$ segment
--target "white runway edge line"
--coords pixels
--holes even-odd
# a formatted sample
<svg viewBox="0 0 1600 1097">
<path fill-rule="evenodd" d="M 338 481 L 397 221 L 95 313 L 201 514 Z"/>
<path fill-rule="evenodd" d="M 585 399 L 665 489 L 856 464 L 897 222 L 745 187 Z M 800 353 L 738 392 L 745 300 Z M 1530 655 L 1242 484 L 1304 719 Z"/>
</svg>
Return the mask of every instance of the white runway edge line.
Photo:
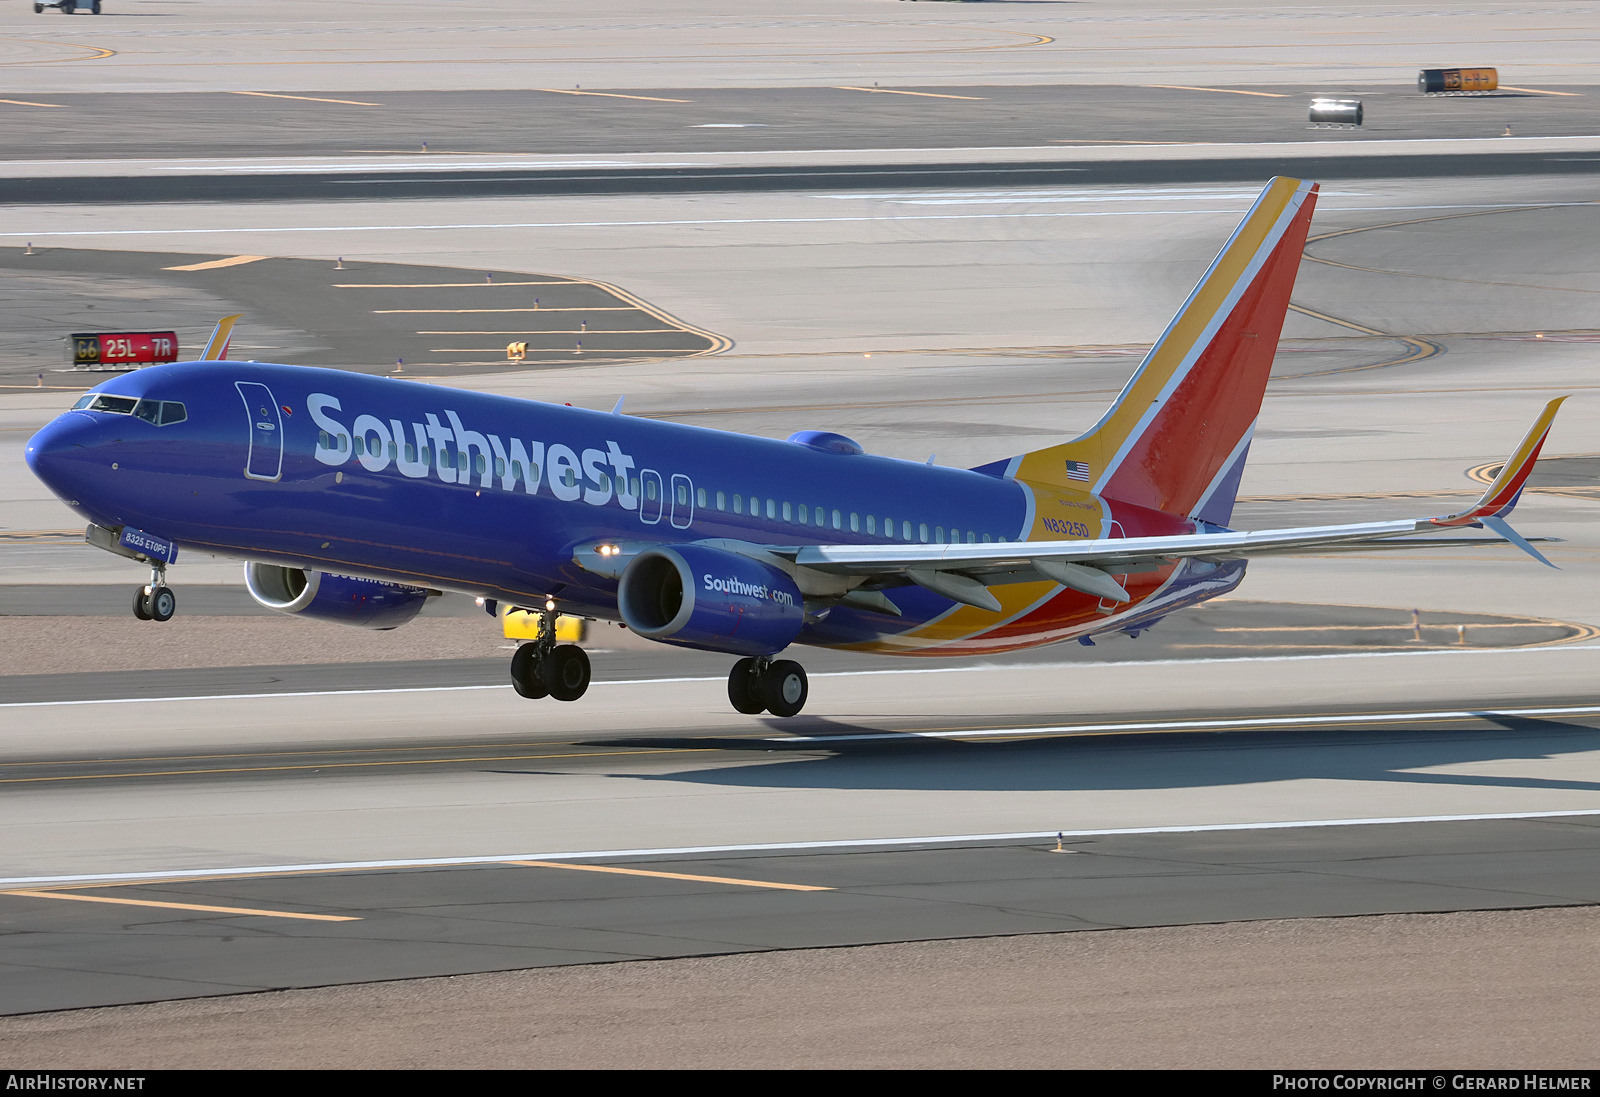
<svg viewBox="0 0 1600 1097">
<path fill-rule="evenodd" d="M 1449 650 L 1362 652 L 1313 655 L 1224 657 L 1195 659 L 1137 660 L 1101 663 L 1089 662 L 985 664 L 973 666 L 811 672 L 810 679 L 826 678 L 977 673 L 1018 670 L 1040 671 L 1132 667 L 1158 667 L 1277 662 L 1300 662 L 1353 659 L 1538 655 L 1577 651 L 1600 651 L 1600 644 L 1482 650 Z M 404 687 L 391 688 L 118 698 L 24 702 L 0 702 L 0 709 L 287 698 L 324 697 L 499 690 L 511 689 L 510 683 L 489 685 Z M 725 676 L 716 675 L 592 681 L 590 688 L 671 683 L 725 682 Z"/>
<path fill-rule="evenodd" d="M 1578 810 L 1281 821 L 1160 826 L 1091 830 L 1055 830 L 954 835 L 608 850 L 547 852 L 451 858 L 401 859 L 293 864 L 148 872 L 0 878 L 0 889 L 79 884 L 122 884 L 146 881 L 175 881 L 255 875 L 290 875 L 349 871 L 454 867 L 525 861 L 597 861 L 607 859 L 657 860 L 687 856 L 742 854 L 801 853 L 813 851 L 891 849 L 912 846 L 945 846 L 1025 841 L 1147 835 L 1203 833 L 1452 822 L 1538 820 L 1600 816 L 1600 809 Z"/>
<path fill-rule="evenodd" d="M 776 218 L 751 218 L 503 223 L 447 223 L 331 226 L 278 226 L 272 227 L 68 230 L 38 229 L 0 232 L 0 238 L 106 237 L 257 234 L 395 231 L 541 229 L 729 225 L 802 224 L 1050 218 L 1180 216 L 1238 216 L 1239 207 L 1216 210 L 1158 209 L 1087 211 L 1083 210 L 968 214 L 902 215 Z M 1505 203 L 1384 206 L 1327 206 L 1327 210 L 1339 212 L 1406 212 L 1469 209 L 1519 209 L 1524 207 Z M 1598 202 L 1544 202 L 1531 204 L 1540 208 L 1594 206 Z"/>
</svg>

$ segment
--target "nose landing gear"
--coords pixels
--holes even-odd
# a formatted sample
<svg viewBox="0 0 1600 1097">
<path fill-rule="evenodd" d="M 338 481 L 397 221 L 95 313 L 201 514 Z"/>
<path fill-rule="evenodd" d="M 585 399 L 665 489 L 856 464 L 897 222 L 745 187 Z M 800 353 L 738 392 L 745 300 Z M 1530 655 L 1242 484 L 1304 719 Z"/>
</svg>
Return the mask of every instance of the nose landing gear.
<svg viewBox="0 0 1600 1097">
<path fill-rule="evenodd" d="M 140 620 L 166 622 L 174 616 L 176 607 L 175 593 L 165 583 L 165 565 L 159 565 L 152 568 L 151 582 L 135 590 L 132 606 L 134 616 Z"/>
<path fill-rule="evenodd" d="M 540 625 L 538 638 L 520 646 L 512 658 L 510 672 L 513 686 L 520 696 L 533 699 L 549 696 L 562 701 L 576 701 L 586 692 L 591 680 L 591 668 L 587 653 L 575 645 L 555 643 L 557 613 L 552 602 L 547 602 L 544 610 L 540 612 Z"/>
<path fill-rule="evenodd" d="M 808 696 L 808 681 L 803 667 L 795 661 L 760 658 L 740 659 L 729 672 L 728 693 L 733 708 L 740 713 L 754 715 L 765 711 L 779 717 L 791 717 L 802 711 Z"/>
</svg>

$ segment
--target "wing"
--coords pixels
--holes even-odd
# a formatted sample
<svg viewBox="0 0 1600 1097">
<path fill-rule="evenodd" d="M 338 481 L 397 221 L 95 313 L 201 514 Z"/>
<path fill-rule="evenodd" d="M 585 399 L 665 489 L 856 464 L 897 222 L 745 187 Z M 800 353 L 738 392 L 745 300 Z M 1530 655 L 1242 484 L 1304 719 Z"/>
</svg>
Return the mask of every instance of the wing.
<svg viewBox="0 0 1600 1097">
<path fill-rule="evenodd" d="M 888 585 L 910 581 L 955 600 L 983 608 L 998 609 L 998 600 L 986 589 L 990 586 L 1045 579 L 1098 596 L 1126 602 L 1130 597 L 1113 575 L 1152 569 L 1186 557 L 1220 561 L 1279 555 L 1424 549 L 1434 550 L 1511 543 L 1548 566 L 1555 567 L 1504 521 L 1521 494 L 1563 398 L 1551 401 L 1478 502 L 1460 513 L 1431 518 L 1257 531 L 1224 531 L 1168 536 L 1113 539 L 1010 542 L 1001 544 L 788 546 L 767 549 L 803 568 L 841 576 L 859 577 Z M 1458 537 L 1422 536 L 1456 528 L 1486 526 L 1500 536 Z"/>
</svg>

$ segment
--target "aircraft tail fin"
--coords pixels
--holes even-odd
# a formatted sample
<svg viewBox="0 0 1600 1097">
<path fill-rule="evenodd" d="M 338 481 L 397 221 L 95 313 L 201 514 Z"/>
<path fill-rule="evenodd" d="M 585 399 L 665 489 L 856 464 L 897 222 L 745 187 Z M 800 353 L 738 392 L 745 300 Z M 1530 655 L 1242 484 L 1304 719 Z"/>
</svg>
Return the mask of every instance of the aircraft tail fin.
<svg viewBox="0 0 1600 1097">
<path fill-rule="evenodd" d="M 225 360 L 231 341 L 231 332 L 237 320 L 241 318 L 242 313 L 223 318 L 219 321 L 202 353 L 197 360 Z"/>
<path fill-rule="evenodd" d="M 1319 189 L 1315 183 L 1280 177 L 1271 180 L 1100 423 L 1075 440 L 1013 458 L 1004 468 L 1007 476 L 1056 487 L 1083 489 L 1142 506 L 1222 524 L 1228 521 L 1275 353 Z"/>
</svg>

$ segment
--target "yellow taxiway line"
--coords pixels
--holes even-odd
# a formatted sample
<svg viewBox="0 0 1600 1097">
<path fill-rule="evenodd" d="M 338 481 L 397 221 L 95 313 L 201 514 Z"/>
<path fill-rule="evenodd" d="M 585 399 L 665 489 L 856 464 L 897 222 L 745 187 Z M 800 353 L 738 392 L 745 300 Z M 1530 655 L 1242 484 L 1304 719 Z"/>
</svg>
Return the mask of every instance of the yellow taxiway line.
<svg viewBox="0 0 1600 1097">
<path fill-rule="evenodd" d="M 795 891 L 828 891 L 836 889 L 827 887 L 688 874 L 628 868 L 615 866 L 591 865 L 543 861 L 510 861 L 505 863 L 527 867 L 552 868 L 629 875 L 688 881 Z"/>
<path fill-rule="evenodd" d="M 12 890 L 0 894 L 37 898 L 77 901 L 239 915 L 248 915 L 305 920 L 338 922 L 362 920 L 358 917 L 327 915 L 217 906 L 91 896 L 50 891 Z"/>
<path fill-rule="evenodd" d="M 922 97 L 930 97 L 948 99 L 983 101 L 988 97 L 979 97 L 949 94 L 916 92 L 907 90 L 872 87 L 836 86 L 835 90 L 850 90 L 870 93 L 895 94 Z"/>
<path fill-rule="evenodd" d="M 354 101 L 283 94 L 252 91 L 234 91 L 233 94 L 325 103 L 344 105 L 354 105 L 368 107 L 375 107 L 382 106 L 382 104 L 360 101 Z"/>
<path fill-rule="evenodd" d="M 6 99 L 0 99 L 0 103 L 30 107 L 49 108 L 61 108 L 65 106 L 64 104 L 54 104 L 25 101 Z"/>
<path fill-rule="evenodd" d="M 232 257 L 188 265 L 174 266 L 163 268 L 163 270 L 184 272 L 226 268 L 260 261 L 269 257 L 254 255 L 238 255 Z"/>
<path fill-rule="evenodd" d="M 1266 97 L 1290 97 L 1286 94 L 1280 93 L 1268 93 L 1235 89 L 1207 87 L 1155 84 L 1142 85 L 1142 87 L 1176 90 L 1185 90 Z"/>
<path fill-rule="evenodd" d="M 677 103 L 692 103 L 692 100 L 611 93 L 576 90 L 538 88 L 532 90 L 555 94 L 608 97 L 636 100 Z"/>
</svg>

